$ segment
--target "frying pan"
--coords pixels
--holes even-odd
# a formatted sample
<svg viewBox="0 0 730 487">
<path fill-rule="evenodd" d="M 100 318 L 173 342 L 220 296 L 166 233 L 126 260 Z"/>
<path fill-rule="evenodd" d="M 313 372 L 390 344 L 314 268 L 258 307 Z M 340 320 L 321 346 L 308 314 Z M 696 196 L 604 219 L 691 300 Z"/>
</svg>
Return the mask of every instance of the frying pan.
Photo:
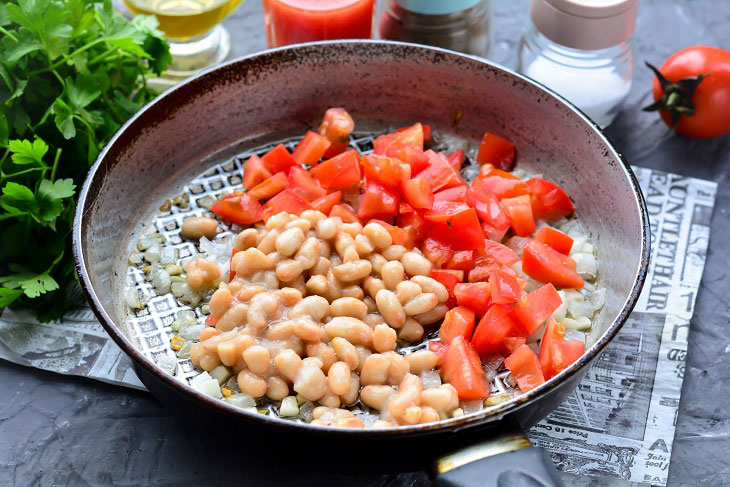
<svg viewBox="0 0 730 487">
<path fill-rule="evenodd" d="M 336 41 L 287 47 L 245 57 L 207 71 L 167 91 L 128 121 L 102 151 L 83 185 L 74 225 L 73 242 L 78 274 L 87 299 L 108 333 L 132 360 L 138 376 L 152 393 L 176 410 L 227 428 L 316 442 L 368 451 L 413 452 L 432 461 L 436 485 L 555 485 L 559 483 L 546 452 L 530 445 L 523 431 L 541 420 L 573 391 L 591 364 L 619 330 L 636 303 L 647 272 L 649 253 L 649 225 L 643 197 L 631 169 L 598 127 L 570 103 L 533 81 L 488 61 L 437 48 L 382 41 Z M 585 355 L 567 369 L 534 390 L 487 410 L 437 423 L 386 430 L 347 430 L 317 427 L 244 411 L 199 393 L 163 371 L 137 346 L 125 324 L 124 296 L 126 256 L 162 201 L 180 192 L 187 182 L 227 156 L 231 152 L 301 133 L 318 123 L 325 109 L 343 105 L 353 115 L 358 130 L 402 126 L 419 120 L 441 131 L 477 141 L 487 129 L 513 141 L 518 149 L 521 166 L 561 185 L 574 200 L 578 214 L 597 252 L 600 285 L 607 290 L 605 305 L 595 319 Z"/>
</svg>

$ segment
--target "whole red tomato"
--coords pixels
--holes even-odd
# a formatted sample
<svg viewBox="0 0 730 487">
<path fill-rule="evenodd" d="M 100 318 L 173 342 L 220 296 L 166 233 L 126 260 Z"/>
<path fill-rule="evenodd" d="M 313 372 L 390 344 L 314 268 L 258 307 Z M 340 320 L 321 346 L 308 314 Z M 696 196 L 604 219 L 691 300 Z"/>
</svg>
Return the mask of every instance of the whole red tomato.
<svg viewBox="0 0 730 487">
<path fill-rule="evenodd" d="M 708 138 L 722 135 L 730 131 L 730 51 L 718 48 L 699 46 L 695 46 L 678 51 L 667 59 L 659 70 L 660 75 L 653 79 L 653 97 L 658 102 L 646 108 L 654 110 L 659 109 L 663 120 L 678 133 L 691 137 Z"/>
</svg>

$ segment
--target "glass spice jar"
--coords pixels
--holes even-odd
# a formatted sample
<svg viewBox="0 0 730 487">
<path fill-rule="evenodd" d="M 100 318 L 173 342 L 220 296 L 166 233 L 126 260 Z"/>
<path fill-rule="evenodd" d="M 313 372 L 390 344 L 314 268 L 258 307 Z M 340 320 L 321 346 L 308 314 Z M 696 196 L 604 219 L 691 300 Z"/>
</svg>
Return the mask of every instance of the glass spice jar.
<svg viewBox="0 0 730 487">
<path fill-rule="evenodd" d="M 633 74 L 633 57 L 630 44 L 630 38 L 634 30 L 639 0 L 532 0 L 530 12 L 530 20 L 519 43 L 518 71 L 552 89 L 566 98 L 602 127 L 609 125 L 619 111 L 620 105 L 629 93 Z"/>
<path fill-rule="evenodd" d="M 391 0 L 380 18 L 379 27 L 380 37 L 384 39 L 424 44 L 453 50 L 484 57 L 488 55 L 491 43 L 490 30 L 491 5 L 489 0 Z"/>
</svg>

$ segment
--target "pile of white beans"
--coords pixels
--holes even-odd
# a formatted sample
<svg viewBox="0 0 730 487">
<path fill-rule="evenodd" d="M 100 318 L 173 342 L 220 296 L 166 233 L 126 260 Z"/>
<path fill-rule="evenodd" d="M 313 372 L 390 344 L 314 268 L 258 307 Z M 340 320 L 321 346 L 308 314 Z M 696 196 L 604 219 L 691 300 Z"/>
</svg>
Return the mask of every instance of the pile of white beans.
<svg viewBox="0 0 730 487">
<path fill-rule="evenodd" d="M 370 426 L 377 428 L 433 422 L 451 415 L 460 407 L 456 391 L 449 383 L 425 388 L 421 374 L 433 373 L 438 357 L 427 349 L 404 354 L 401 346 L 422 339 L 425 327 L 440 322 L 447 311 L 448 289 L 429 276 L 433 265 L 416 249 L 410 250 L 394 244 L 387 229 L 376 223 L 348 223 L 309 209 L 299 216 L 282 213 L 271 217 L 265 224 L 245 229 L 236 236 L 230 270 L 236 275 L 229 283 L 216 264 L 200 257 L 186 264 L 187 285 L 198 291 L 217 286 L 209 301 L 211 325 L 200 333 L 200 342 L 192 345 L 189 356 L 194 365 L 208 372 L 222 365 L 235 374 L 240 391 L 253 397 L 281 401 L 294 393 L 316 404 L 311 424 L 363 428 L 363 421 L 343 406 L 362 404 L 379 412 L 381 417 Z M 186 219 L 180 232 L 187 238 L 213 237 L 218 229 L 216 221 L 205 216 Z"/>
</svg>

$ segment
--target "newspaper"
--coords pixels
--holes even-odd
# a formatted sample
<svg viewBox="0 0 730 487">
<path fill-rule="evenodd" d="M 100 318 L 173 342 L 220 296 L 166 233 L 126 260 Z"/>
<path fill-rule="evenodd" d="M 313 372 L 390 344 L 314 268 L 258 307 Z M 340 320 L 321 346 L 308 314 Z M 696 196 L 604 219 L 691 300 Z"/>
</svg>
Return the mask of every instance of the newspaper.
<svg viewBox="0 0 730 487">
<path fill-rule="evenodd" d="M 653 240 L 650 272 L 636 308 L 622 330 L 593 365 L 575 392 L 547 418 L 528 432 L 532 442 L 549 450 L 556 465 L 573 484 L 592 485 L 601 477 L 600 485 L 666 485 L 684 370 L 690 321 L 705 262 L 717 183 L 641 168 L 634 168 L 646 198 L 650 216 Z M 0 357 L 16 363 L 69 375 L 77 375 L 139 389 L 145 389 L 133 372 L 130 361 L 108 336 L 85 303 L 79 291 L 74 289 L 75 306 L 58 321 L 46 324 L 37 323 L 31 313 L 6 310 L 0 317 Z M 161 301 L 150 301 L 151 314 L 142 313 L 133 320 L 136 342 L 152 359 L 169 352 L 169 337 L 164 331 L 178 308 L 172 300 L 161 296 Z M 219 173 L 203 175 L 204 184 L 211 189 L 218 189 L 216 181 L 226 181 L 239 168 L 222 166 Z M 183 380 L 195 372 L 179 362 L 178 377 Z M 183 216 L 173 214 L 168 219 L 170 226 Z"/>
</svg>

